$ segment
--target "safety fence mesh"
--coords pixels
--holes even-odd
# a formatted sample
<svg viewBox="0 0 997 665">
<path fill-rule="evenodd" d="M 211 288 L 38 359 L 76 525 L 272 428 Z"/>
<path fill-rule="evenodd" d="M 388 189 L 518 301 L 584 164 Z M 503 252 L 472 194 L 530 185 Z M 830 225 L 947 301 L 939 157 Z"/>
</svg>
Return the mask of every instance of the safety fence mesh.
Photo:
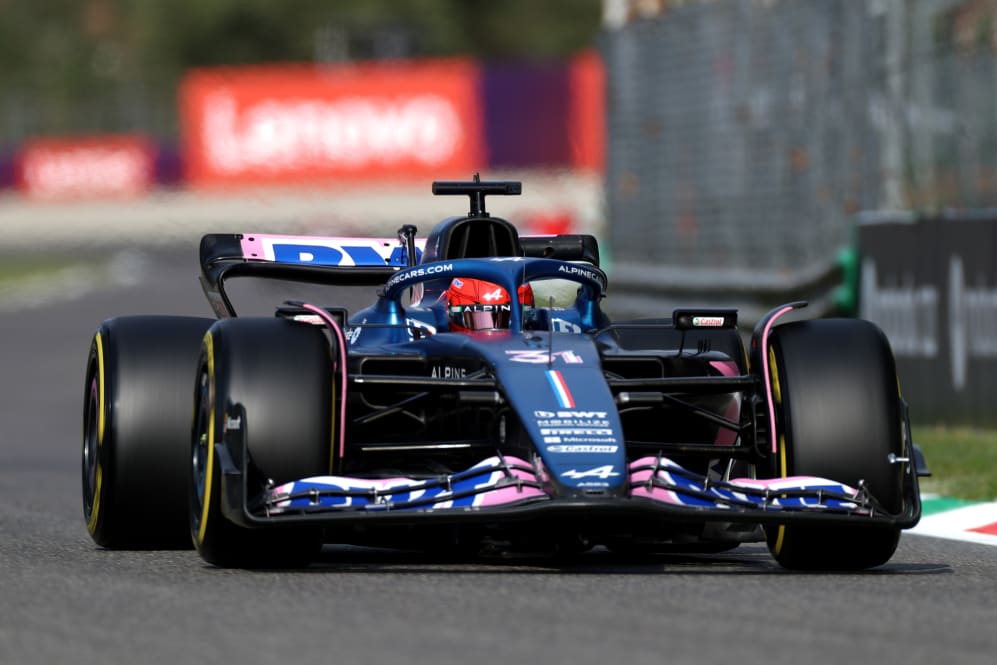
<svg viewBox="0 0 997 665">
<path fill-rule="evenodd" d="M 765 289 L 792 289 L 834 269 L 837 253 L 852 242 L 855 213 L 864 210 L 993 205 L 997 189 L 997 36 L 997 3 L 938 0 L 727 0 L 660 3 L 648 16 L 634 12 L 605 31 L 602 49 L 606 62 L 608 143 L 606 185 L 607 216 L 616 283 L 676 290 L 695 287 L 722 290 L 750 281 Z M 623 3 L 632 10 L 640 3 Z"/>
</svg>

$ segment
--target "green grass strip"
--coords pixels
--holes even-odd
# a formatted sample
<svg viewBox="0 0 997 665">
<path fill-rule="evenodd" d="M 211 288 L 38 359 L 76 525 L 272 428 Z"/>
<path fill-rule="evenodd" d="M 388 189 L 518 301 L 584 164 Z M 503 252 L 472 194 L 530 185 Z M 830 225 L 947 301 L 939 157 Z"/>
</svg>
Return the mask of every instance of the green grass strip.
<svg viewBox="0 0 997 665">
<path fill-rule="evenodd" d="M 912 433 L 914 442 L 921 447 L 932 477 L 919 479 L 922 492 L 947 497 L 952 497 L 972 501 L 997 501 L 997 431 L 967 427 L 927 426 L 914 426 Z"/>
<path fill-rule="evenodd" d="M 0 285 L 8 285 L 20 282 L 24 280 L 52 274 L 66 267 L 71 262 L 47 257 L 35 257 L 25 258 L 4 256 L 0 262 Z"/>
<path fill-rule="evenodd" d="M 981 502 L 945 497 L 938 497 L 933 496 L 929 497 L 922 497 L 922 514 L 926 516 L 944 512 L 961 508 L 978 504 Z"/>
</svg>

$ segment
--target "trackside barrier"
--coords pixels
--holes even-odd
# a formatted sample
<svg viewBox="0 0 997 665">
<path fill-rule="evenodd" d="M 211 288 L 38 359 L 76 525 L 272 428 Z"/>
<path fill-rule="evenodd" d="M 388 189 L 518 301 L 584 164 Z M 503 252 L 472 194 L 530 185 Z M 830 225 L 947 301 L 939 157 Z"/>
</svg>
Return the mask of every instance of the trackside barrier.
<svg viewBox="0 0 997 665">
<path fill-rule="evenodd" d="M 911 212 L 866 212 L 858 215 L 858 241 L 860 257 L 859 315 L 876 323 L 887 333 L 896 358 L 902 391 L 918 421 L 929 423 L 938 422 L 993 426 L 997 423 L 997 410 L 993 406 L 993 397 L 997 392 L 997 269 L 993 259 L 997 245 L 997 209 L 944 209 L 930 216 Z"/>
</svg>

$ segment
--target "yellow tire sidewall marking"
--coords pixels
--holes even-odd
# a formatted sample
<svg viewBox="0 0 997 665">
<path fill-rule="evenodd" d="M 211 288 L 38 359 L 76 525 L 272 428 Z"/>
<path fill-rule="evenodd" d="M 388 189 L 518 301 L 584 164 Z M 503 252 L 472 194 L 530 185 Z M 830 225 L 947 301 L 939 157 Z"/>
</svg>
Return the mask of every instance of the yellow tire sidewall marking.
<svg viewBox="0 0 997 665">
<path fill-rule="evenodd" d="M 770 346 L 768 350 L 769 358 L 770 376 L 772 384 L 773 398 L 776 404 L 782 404 L 781 384 L 780 384 L 778 372 L 778 367 L 773 347 Z"/>
<path fill-rule="evenodd" d="M 773 347 L 768 347 L 770 372 L 772 384 L 773 398 L 776 403 L 780 405 L 782 404 L 781 384 L 779 378 L 778 367 Z M 780 477 L 784 478 L 788 476 L 788 464 L 786 450 L 786 442 L 784 432 L 778 438 L 779 443 L 778 447 L 779 455 L 779 469 Z M 783 546 L 785 535 L 785 526 L 779 525 L 777 531 L 775 542 L 773 546 L 773 554 L 779 555 Z M 771 423 L 770 427 L 775 427 L 775 423 Z"/>
<path fill-rule="evenodd" d="M 215 380 L 212 336 L 209 330 L 205 335 L 203 343 L 207 360 L 209 416 L 207 440 L 207 446 L 204 487 L 199 528 L 197 536 L 197 544 L 204 543 L 212 497 L 212 491 L 215 424 Z"/>
<path fill-rule="evenodd" d="M 102 337 L 99 331 L 95 335 L 94 342 L 97 352 L 98 405 L 98 412 L 97 439 L 95 483 L 93 501 L 87 525 L 89 533 L 94 534 L 99 520 L 100 502 L 102 491 L 102 477 L 103 473 L 101 458 L 105 433 L 105 370 Z"/>
</svg>

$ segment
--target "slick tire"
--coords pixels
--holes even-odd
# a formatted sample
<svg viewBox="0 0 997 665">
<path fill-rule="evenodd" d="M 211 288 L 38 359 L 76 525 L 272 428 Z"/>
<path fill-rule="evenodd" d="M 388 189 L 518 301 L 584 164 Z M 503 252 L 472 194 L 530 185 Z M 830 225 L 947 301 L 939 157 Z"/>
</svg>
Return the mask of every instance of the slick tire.
<svg viewBox="0 0 997 665">
<path fill-rule="evenodd" d="M 334 425 L 332 362 L 329 342 L 319 328 L 275 318 L 236 318 L 218 321 L 204 337 L 195 387 L 195 420 L 190 450 L 189 527 L 195 546 L 204 560 L 216 566 L 248 568 L 283 568 L 305 566 L 317 555 L 321 545 L 320 532 L 312 528 L 282 527 L 248 528 L 229 519 L 222 510 L 222 481 L 220 449 L 237 468 L 247 467 L 246 487 L 251 494 L 262 491 L 264 481 L 276 484 L 331 472 Z M 249 457 L 243 465 L 243 450 L 227 448 L 223 438 L 226 410 L 238 404 L 244 408 L 244 427 Z"/>
<path fill-rule="evenodd" d="M 92 340 L 88 356 L 83 399 L 82 491 L 84 519 L 91 537 L 100 546 L 112 549 L 155 549 L 190 548 L 190 540 L 185 523 L 191 410 L 190 384 L 196 370 L 201 339 L 214 320 L 205 318 L 166 316 L 128 316 L 103 321 Z"/>
<path fill-rule="evenodd" d="M 855 319 L 822 319 L 785 324 L 773 330 L 770 348 L 771 379 L 776 406 L 779 447 L 772 476 L 810 475 L 836 480 L 856 488 L 862 481 L 883 508 L 894 515 L 902 509 L 902 466 L 889 462 L 889 454 L 903 455 L 902 411 L 894 359 L 885 335 L 872 323 Z M 769 550 L 784 568 L 806 570 L 856 570 L 877 567 L 890 559 L 898 544 L 900 528 L 862 525 L 858 517 L 854 526 L 777 525 L 766 530 Z"/>
</svg>

